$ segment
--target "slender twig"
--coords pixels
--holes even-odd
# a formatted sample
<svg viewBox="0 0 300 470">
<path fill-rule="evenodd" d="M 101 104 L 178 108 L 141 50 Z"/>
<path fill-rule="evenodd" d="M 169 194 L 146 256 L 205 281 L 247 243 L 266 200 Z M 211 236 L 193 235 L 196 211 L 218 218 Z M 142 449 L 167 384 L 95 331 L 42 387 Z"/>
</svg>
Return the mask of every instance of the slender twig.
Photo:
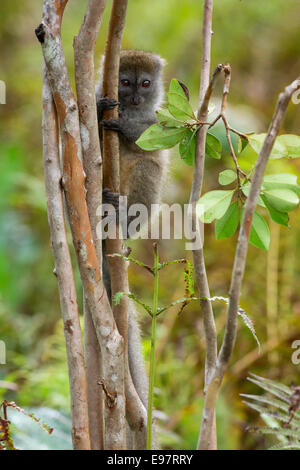
<svg viewBox="0 0 300 470">
<path fill-rule="evenodd" d="M 241 184 L 240 177 L 246 177 L 246 175 L 239 166 L 235 151 L 232 142 L 230 132 L 236 133 L 238 135 L 248 140 L 246 135 L 237 131 L 230 126 L 227 119 L 226 115 L 226 111 L 229 91 L 230 91 L 231 74 L 231 69 L 230 65 L 225 65 L 227 66 L 223 66 L 222 71 L 224 71 L 225 77 L 221 107 L 220 113 L 214 120 L 210 125 L 209 128 L 213 127 L 221 118 L 223 122 L 225 127 L 226 137 L 234 163 L 236 167 L 237 177 L 237 181 L 240 189 Z"/>
<path fill-rule="evenodd" d="M 52 247 L 58 281 L 61 309 L 64 327 L 68 364 L 71 404 L 73 446 L 75 450 L 90 450 L 90 443 L 87 400 L 87 391 L 80 323 L 75 285 L 65 225 L 62 190 L 60 185 L 61 177 L 59 158 L 59 141 L 57 116 L 51 91 L 47 77 L 46 67 L 43 62 L 43 146 L 45 182 L 47 198 L 48 215 Z"/>
<path fill-rule="evenodd" d="M 102 265 L 102 240 L 96 236 L 97 217 L 97 208 L 101 205 L 102 187 L 102 161 L 98 131 L 95 94 L 94 89 L 94 49 L 107 0 L 89 0 L 84 18 L 78 35 L 74 39 L 75 65 L 75 76 L 81 135 L 83 165 L 86 176 L 85 186 L 86 190 L 86 198 L 90 222 L 99 265 Z M 103 400 L 102 390 L 96 386 L 98 380 L 102 375 L 101 352 L 91 314 L 84 294 L 84 349 L 87 378 L 90 432 L 92 449 L 104 449 Z"/>
<path fill-rule="evenodd" d="M 154 268 L 153 266 L 154 277 L 153 306 L 152 311 L 152 323 L 151 342 L 150 365 L 149 389 L 148 400 L 147 432 L 147 450 L 151 450 L 152 446 L 152 416 L 153 404 L 154 392 L 155 370 L 155 359 L 156 337 L 156 325 L 158 305 L 158 297 L 159 275 L 159 265 L 158 250 L 157 243 L 154 243 Z"/>
<path fill-rule="evenodd" d="M 36 31 L 37 37 L 41 43 L 44 57 L 47 67 L 49 79 L 60 123 L 63 153 L 63 185 L 65 193 L 68 216 L 81 278 L 103 356 L 103 375 L 102 379 L 106 386 L 116 397 L 113 408 L 105 399 L 105 412 L 106 424 L 105 447 L 112 450 L 126 449 L 126 433 L 124 387 L 124 342 L 117 329 L 111 310 L 108 298 L 101 277 L 101 273 L 93 240 L 85 196 L 85 177 L 81 161 L 82 160 L 78 110 L 71 87 L 62 47 L 60 34 L 61 12 L 62 3 L 57 0 L 44 0 L 43 13 L 43 21 Z"/>
<path fill-rule="evenodd" d="M 208 110 L 208 102 L 205 98 L 210 81 L 210 71 L 211 39 L 212 31 L 212 18 L 213 0 L 206 0 L 204 6 L 204 14 L 202 38 L 202 57 L 198 119 L 204 122 L 207 122 Z M 217 338 L 212 306 L 210 300 L 201 300 L 201 307 L 203 314 L 206 343 L 207 348 L 206 361 L 206 380 L 209 378 L 215 366 L 217 355 Z M 192 188 L 190 198 L 190 203 L 194 206 L 200 198 L 204 174 L 204 166 L 206 138 L 207 131 L 205 127 L 201 127 L 197 135 L 197 142 L 195 158 L 195 165 Z M 210 298 L 210 294 L 204 259 L 203 248 L 193 251 L 196 280 L 200 297 Z"/>
<path fill-rule="evenodd" d="M 211 91 L 215 81 L 210 82 L 211 41 L 212 31 L 212 20 L 213 0 L 205 0 L 204 5 L 204 12 L 202 36 L 202 54 L 201 71 L 198 118 L 202 122 L 207 122 L 208 118 L 208 102 L 212 92 L 208 90 L 211 82 Z M 217 335 L 212 306 L 210 300 L 202 300 L 200 302 L 203 315 L 204 333 L 206 341 L 205 383 L 208 383 L 214 371 L 217 357 Z M 206 138 L 207 130 L 206 126 L 202 126 L 197 134 L 197 141 L 195 157 L 195 163 L 192 187 L 190 197 L 190 203 L 193 209 L 193 224 L 195 229 L 197 223 L 195 211 L 196 204 L 200 197 L 201 193 L 204 174 L 204 169 Z M 210 294 L 204 258 L 203 247 L 193 251 L 193 255 L 195 270 L 196 281 L 200 297 L 210 298 Z M 213 447 L 217 446 L 215 437 Z M 220 71 L 215 71 L 216 78 Z"/>
<path fill-rule="evenodd" d="M 219 390 L 236 341 L 238 307 L 245 267 L 252 219 L 261 188 L 264 174 L 268 160 L 283 120 L 290 100 L 294 92 L 300 89 L 300 81 L 299 78 L 291 84 L 280 94 L 274 114 L 266 137 L 256 163 L 251 185 L 250 192 L 244 207 L 243 217 L 240 229 L 232 274 L 226 323 L 224 336 L 217 362 L 216 370 L 207 390 L 205 400 L 199 444 L 199 449 L 208 449 L 214 424 L 213 420 L 212 411 L 215 407 Z"/>
</svg>

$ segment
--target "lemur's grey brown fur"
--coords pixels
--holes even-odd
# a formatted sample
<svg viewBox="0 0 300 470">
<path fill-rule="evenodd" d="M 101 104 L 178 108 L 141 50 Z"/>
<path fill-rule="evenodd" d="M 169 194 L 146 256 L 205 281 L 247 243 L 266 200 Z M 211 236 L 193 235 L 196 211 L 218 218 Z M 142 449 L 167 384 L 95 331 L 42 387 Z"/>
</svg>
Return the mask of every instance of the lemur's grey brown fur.
<svg viewBox="0 0 300 470">
<path fill-rule="evenodd" d="M 163 98 L 162 70 L 164 65 L 164 60 L 160 57 L 148 52 L 132 50 L 123 50 L 120 57 L 119 86 L 119 119 L 102 120 L 103 109 L 111 109 L 118 104 L 114 101 L 102 96 L 102 87 L 101 80 L 96 90 L 99 132 L 101 141 L 102 128 L 118 131 L 120 144 L 120 192 L 127 197 L 128 208 L 133 204 L 145 204 L 150 215 L 151 204 L 156 204 L 160 202 L 162 188 L 167 168 L 167 151 L 144 151 L 134 143 L 146 129 L 157 121 L 155 112 L 159 107 Z M 148 382 L 141 350 L 141 342 L 140 331 L 133 304 L 129 304 L 129 365 L 134 385 L 143 403 L 147 406 Z M 110 280 L 107 259 L 103 265 L 103 276 L 106 289 L 111 297 Z M 103 195 L 103 203 L 112 201 L 113 195 L 104 190 Z"/>
</svg>

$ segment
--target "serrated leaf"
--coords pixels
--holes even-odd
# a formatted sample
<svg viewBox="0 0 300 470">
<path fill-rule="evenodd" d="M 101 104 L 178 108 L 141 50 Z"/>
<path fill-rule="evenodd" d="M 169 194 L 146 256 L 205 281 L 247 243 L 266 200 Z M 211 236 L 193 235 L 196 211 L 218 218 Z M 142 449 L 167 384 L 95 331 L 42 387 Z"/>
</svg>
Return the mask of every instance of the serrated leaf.
<svg viewBox="0 0 300 470">
<path fill-rule="evenodd" d="M 247 134 L 249 140 L 249 144 L 258 155 L 262 147 L 267 134 L 265 133 L 261 133 L 263 134 Z M 270 155 L 270 159 L 277 159 L 285 157 L 289 154 L 288 153 L 286 146 L 282 143 L 278 141 L 278 139 L 277 138 L 274 145 Z"/>
<path fill-rule="evenodd" d="M 225 170 L 220 173 L 219 174 L 218 180 L 220 185 L 226 185 L 230 184 L 237 179 L 237 174 L 233 170 L 227 169 L 229 170 Z"/>
<path fill-rule="evenodd" d="M 196 147 L 196 135 L 197 129 L 194 131 L 188 129 L 182 139 L 179 145 L 179 151 L 181 156 L 185 162 L 186 163 L 190 166 L 194 166 Z"/>
<path fill-rule="evenodd" d="M 277 141 L 284 145 L 287 149 L 288 155 L 286 155 L 290 158 L 299 158 L 300 156 L 300 137 L 296 135 L 290 134 L 284 134 L 286 135 L 282 135 L 277 138 Z"/>
<path fill-rule="evenodd" d="M 263 377 L 256 375 L 258 374 L 250 373 L 251 379 L 252 377 L 255 379 L 259 382 L 262 383 L 267 384 L 274 388 L 275 389 L 280 391 L 288 396 L 291 396 L 292 394 L 292 390 L 287 386 L 279 382 L 274 381 L 270 379 Z M 247 380 L 251 380 L 250 378 Z"/>
<path fill-rule="evenodd" d="M 267 224 L 261 215 L 254 211 L 252 222 L 250 234 L 249 238 L 249 242 L 256 247 L 262 249 L 266 251 L 269 249 L 270 241 L 270 233 L 269 228 Z"/>
<path fill-rule="evenodd" d="M 211 191 L 203 195 L 199 200 L 197 204 L 197 213 L 200 218 L 201 222 L 209 223 L 216 219 L 220 219 L 224 215 L 228 208 L 230 204 L 234 191 L 228 191 L 214 190 L 216 191 Z"/>
<path fill-rule="evenodd" d="M 269 383 L 264 381 L 258 380 L 252 377 L 248 377 L 247 380 L 257 385 L 264 390 L 287 403 L 290 403 L 289 397 L 280 390 L 279 390 Z"/>
<path fill-rule="evenodd" d="M 243 394 L 239 394 L 243 397 L 247 398 L 264 405 L 269 405 L 275 408 L 277 408 L 289 414 L 289 405 L 279 400 L 274 398 L 270 398 L 264 395 L 257 395 Z"/>
<path fill-rule="evenodd" d="M 269 204 L 268 200 L 262 195 L 262 199 L 272 219 L 273 220 L 277 223 L 284 226 L 288 226 L 288 224 L 289 218 L 288 213 L 279 211 Z"/>
<path fill-rule="evenodd" d="M 157 110 L 156 114 L 160 125 L 167 127 L 183 127 L 183 123 L 182 122 L 177 120 L 172 116 L 168 110 L 169 109 L 162 109 L 158 111 Z"/>
<path fill-rule="evenodd" d="M 227 238 L 233 236 L 237 228 L 239 221 L 239 209 L 237 201 L 234 201 L 229 207 L 224 215 L 220 219 L 216 221 L 215 230 L 216 235 L 216 239 L 219 240 L 223 238 Z"/>
<path fill-rule="evenodd" d="M 206 141 L 206 155 L 212 158 L 217 159 L 221 159 L 222 147 L 222 145 L 219 139 L 212 134 L 208 133 L 207 132 Z"/>
<path fill-rule="evenodd" d="M 164 127 L 159 124 L 154 124 L 147 129 L 139 138 L 136 142 L 137 145 L 144 150 L 148 151 L 152 151 L 160 149 L 167 149 L 172 147 L 176 145 L 182 138 L 187 129 L 183 128 L 178 128 Z"/>
<path fill-rule="evenodd" d="M 269 204 L 276 209 L 281 212 L 287 212 L 291 211 L 296 208 L 299 202 L 299 199 L 295 192 L 288 189 L 272 189 L 270 190 L 263 190 L 262 194 Z"/>
<path fill-rule="evenodd" d="M 276 174 L 266 175 L 263 180 L 263 188 L 266 189 L 289 189 L 296 192 L 298 194 L 300 194 L 300 187 L 297 182 L 297 176 L 293 174 L 285 173 L 278 173 L 280 174 Z"/>
</svg>

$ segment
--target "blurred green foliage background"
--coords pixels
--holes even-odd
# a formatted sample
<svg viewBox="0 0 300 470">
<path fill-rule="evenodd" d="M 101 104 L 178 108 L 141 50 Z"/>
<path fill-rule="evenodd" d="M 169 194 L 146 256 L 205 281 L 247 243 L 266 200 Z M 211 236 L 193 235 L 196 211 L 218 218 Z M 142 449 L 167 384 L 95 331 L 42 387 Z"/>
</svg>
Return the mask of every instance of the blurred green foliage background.
<svg viewBox="0 0 300 470">
<path fill-rule="evenodd" d="M 0 399 L 14 400 L 23 407 L 45 407 L 69 413 L 68 381 L 65 350 L 56 278 L 52 275 L 53 261 L 50 247 L 43 179 L 41 117 L 41 51 L 33 30 L 40 23 L 42 0 L 2 0 L 0 7 L 0 80 L 5 81 L 7 89 L 6 105 L 0 105 L 0 337 L 5 342 L 7 349 L 7 365 L 0 365 Z M 244 430 L 248 423 L 258 423 L 258 416 L 243 405 L 239 393 L 257 393 L 256 387 L 245 380 L 249 371 L 290 384 L 299 382 L 299 365 L 291 364 L 292 341 L 300 338 L 300 272 L 299 261 L 300 210 L 291 214 L 291 228 L 278 227 L 270 224 L 272 239 L 269 254 L 250 246 L 241 304 L 253 321 L 262 346 L 262 354 L 258 354 L 256 343 L 244 324 L 240 321 L 237 343 L 221 394 L 218 409 L 218 440 L 220 449 L 259 449 L 267 446 L 265 440 Z M 283 87 L 300 74 L 300 4 L 298 0 L 215 0 L 212 65 L 229 62 L 233 70 L 228 114 L 232 125 L 242 131 L 266 131 L 277 96 Z M 159 319 L 159 327 L 156 408 L 164 413 L 161 425 L 164 431 L 161 437 L 163 446 L 167 448 L 195 449 L 200 423 L 205 352 L 201 311 L 194 302 L 179 318 L 174 310 Z M 150 50 L 160 54 L 167 59 L 166 85 L 173 76 L 184 82 L 190 88 L 192 104 L 197 107 L 201 50 L 202 0 L 130 0 L 123 47 Z M 205 254 L 212 295 L 227 295 L 236 241 L 236 237 L 216 242 L 212 224 L 205 227 Z M 182 162 L 176 149 L 172 152 L 170 170 L 164 196 L 166 202 L 188 203 L 193 170 Z M 63 42 L 68 65 L 73 82 L 73 37 L 79 31 L 87 0 L 72 0 L 66 8 L 63 25 Z M 176 265 L 162 273 L 160 283 L 160 302 L 166 304 L 183 295 L 182 266 Z M 131 289 L 144 300 L 151 302 L 151 276 L 132 265 L 130 272 Z M 218 172 L 233 165 L 225 151 L 222 161 L 206 160 L 205 191 L 218 188 Z M 165 260 L 192 255 L 184 250 L 184 241 L 164 241 L 160 245 L 161 258 Z M 300 106 L 290 105 L 283 132 L 300 133 Z M 148 263 L 152 262 L 152 247 L 149 241 L 130 241 L 134 256 Z M 268 171 L 300 174 L 300 160 L 286 161 L 276 160 L 269 165 Z M 104 50 L 109 14 L 107 9 L 96 49 L 96 65 Z M 216 322 L 221 340 L 225 319 L 225 305 L 215 304 Z M 149 351 L 150 319 L 141 313 L 146 358 Z M 220 98 L 221 82 L 215 93 L 216 104 Z M 242 161 L 240 165 L 247 169 L 254 162 Z M 79 279 L 76 273 L 80 303 L 81 293 Z M 224 140 L 221 129 L 218 136 Z"/>
</svg>

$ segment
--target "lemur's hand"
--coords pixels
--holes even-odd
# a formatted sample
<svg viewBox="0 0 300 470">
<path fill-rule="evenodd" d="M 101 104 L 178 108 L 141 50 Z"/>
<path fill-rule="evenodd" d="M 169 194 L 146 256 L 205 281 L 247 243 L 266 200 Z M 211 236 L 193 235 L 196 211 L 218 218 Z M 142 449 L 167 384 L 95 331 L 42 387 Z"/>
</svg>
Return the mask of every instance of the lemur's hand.
<svg viewBox="0 0 300 470">
<path fill-rule="evenodd" d="M 101 97 L 97 102 L 97 109 L 98 121 L 101 121 L 103 116 L 103 111 L 108 110 L 114 109 L 116 106 L 120 104 L 119 102 L 113 99 L 111 99 L 107 97 Z"/>
<path fill-rule="evenodd" d="M 118 119 L 108 118 L 110 119 L 100 121 L 99 125 L 103 127 L 103 128 L 107 130 L 111 130 L 119 132 L 121 132 L 121 129 L 120 122 Z"/>
</svg>

